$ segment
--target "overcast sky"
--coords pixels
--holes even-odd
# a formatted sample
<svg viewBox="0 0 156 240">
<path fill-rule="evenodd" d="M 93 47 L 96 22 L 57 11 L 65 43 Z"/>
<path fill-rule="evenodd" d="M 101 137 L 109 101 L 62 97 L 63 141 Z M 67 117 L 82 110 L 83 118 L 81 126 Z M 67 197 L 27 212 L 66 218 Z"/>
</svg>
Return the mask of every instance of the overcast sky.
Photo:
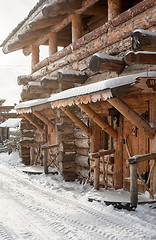
<svg viewBox="0 0 156 240">
<path fill-rule="evenodd" d="M 1 47 L 0 49 L 0 98 L 2 98 L 6 99 L 5 105 L 17 103 L 19 102 L 20 96 L 21 87 L 17 85 L 17 76 L 20 75 L 29 74 L 31 70 L 30 67 L 30 61 L 31 63 L 30 57 L 25 57 L 22 52 L 23 51 L 18 51 L 11 53 L 7 54 L 3 54 Z M 4 42 L 3 41 L 9 34 L 18 24 L 20 22 L 27 16 L 31 9 L 35 6 L 38 1 L 39 0 L 5 0 L 1 2 L 0 15 L 0 43 Z"/>
</svg>

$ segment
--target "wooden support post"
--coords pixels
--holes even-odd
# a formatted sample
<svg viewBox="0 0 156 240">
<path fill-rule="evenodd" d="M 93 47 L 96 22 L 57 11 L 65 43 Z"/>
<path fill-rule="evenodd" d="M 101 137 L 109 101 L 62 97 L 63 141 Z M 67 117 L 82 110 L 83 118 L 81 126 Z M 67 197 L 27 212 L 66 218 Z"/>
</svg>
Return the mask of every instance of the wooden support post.
<svg viewBox="0 0 156 240">
<path fill-rule="evenodd" d="M 48 174 L 48 167 L 47 163 L 48 153 L 48 149 L 46 148 L 44 148 L 43 152 L 44 150 L 44 156 L 43 160 L 44 164 L 44 173 L 47 174 Z"/>
<path fill-rule="evenodd" d="M 36 46 L 33 45 L 31 50 L 32 54 L 32 70 L 33 68 L 39 61 L 39 48 L 40 47 Z"/>
<path fill-rule="evenodd" d="M 82 24 L 81 15 L 75 14 L 73 14 L 72 19 L 72 42 L 74 42 L 80 38 L 82 37 Z"/>
<path fill-rule="evenodd" d="M 55 130 L 55 126 L 52 122 L 39 112 L 37 112 L 37 111 L 33 113 L 35 116 L 41 120 L 48 126 L 52 129 Z"/>
<path fill-rule="evenodd" d="M 36 122 L 38 121 L 35 121 L 33 117 L 29 114 L 24 113 L 21 115 L 29 121 L 29 122 L 33 124 L 33 126 L 35 126 L 38 130 L 42 132 L 43 130 L 44 129 L 40 126 L 41 125 Z"/>
<path fill-rule="evenodd" d="M 55 53 L 57 52 L 57 33 L 55 32 L 50 32 L 49 35 L 49 56 L 51 56 Z"/>
<path fill-rule="evenodd" d="M 111 136 L 116 139 L 117 137 L 117 132 L 108 124 L 92 109 L 87 105 L 83 104 L 79 104 L 78 106 L 94 121 L 95 122 L 105 131 Z"/>
<path fill-rule="evenodd" d="M 124 69 L 125 67 L 125 63 L 121 57 L 112 56 L 102 53 L 96 53 L 98 54 L 94 54 L 90 61 L 89 68 L 90 66 L 91 71 L 109 71 L 121 73 Z"/>
<path fill-rule="evenodd" d="M 139 30 L 135 30 L 132 35 L 132 49 L 135 51 L 148 51 L 155 52 L 156 50 L 156 34 L 155 32 L 145 31 L 147 30 L 137 29 Z"/>
<path fill-rule="evenodd" d="M 137 207 L 138 199 L 138 192 L 137 177 L 137 164 L 135 163 L 133 164 L 131 164 L 130 167 L 130 189 L 131 197 L 130 201 L 131 207 L 137 208 L 135 207 Z"/>
<path fill-rule="evenodd" d="M 78 125 L 88 136 L 91 136 L 92 135 L 91 131 L 78 117 L 67 108 L 61 107 L 60 108 L 71 120 L 72 118 L 72 121 Z"/>
<path fill-rule="evenodd" d="M 114 98 L 106 100 L 114 107 L 124 116 L 139 129 L 141 129 L 147 134 L 150 139 L 154 138 L 155 134 L 155 129 L 151 127 L 147 121 L 145 120 L 137 113 L 124 102 L 119 98 Z"/>
<path fill-rule="evenodd" d="M 33 165 L 35 161 L 34 147 L 33 145 L 31 148 L 30 146 L 30 165 Z"/>
<path fill-rule="evenodd" d="M 150 179 L 150 188 L 152 193 L 155 194 L 156 194 L 156 160 L 154 159 L 153 161 L 153 158 L 150 162 L 150 167 L 152 168 L 153 166 L 153 168 Z M 151 100 L 149 103 L 150 122 L 154 123 L 155 127 L 156 125 L 156 102 L 155 100 Z M 156 152 L 156 135 L 153 140 L 152 138 L 150 141 L 150 152 Z"/>
<path fill-rule="evenodd" d="M 108 0 L 108 21 L 112 20 L 118 16 L 121 12 L 121 0 Z"/>
<path fill-rule="evenodd" d="M 99 157 L 95 159 L 94 172 L 94 188 L 97 190 L 99 190 L 99 183 L 100 169 L 100 157 Z"/>
</svg>

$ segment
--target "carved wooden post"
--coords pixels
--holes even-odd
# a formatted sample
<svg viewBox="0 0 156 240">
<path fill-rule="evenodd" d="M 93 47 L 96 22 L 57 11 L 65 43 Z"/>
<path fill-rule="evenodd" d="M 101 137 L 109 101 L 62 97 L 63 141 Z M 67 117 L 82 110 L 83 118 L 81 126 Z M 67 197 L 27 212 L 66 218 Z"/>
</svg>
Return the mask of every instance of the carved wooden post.
<svg viewBox="0 0 156 240">
<path fill-rule="evenodd" d="M 31 53 L 32 51 L 32 70 L 33 68 L 39 61 L 39 47 L 37 46 L 32 46 Z"/>
<path fill-rule="evenodd" d="M 57 52 L 57 33 L 55 32 L 50 32 L 49 35 L 49 56 L 51 56 L 55 53 Z"/>
<path fill-rule="evenodd" d="M 82 36 L 82 24 L 81 15 L 75 14 L 73 14 L 72 19 L 72 42 L 76 41 L 78 39 Z"/>
<path fill-rule="evenodd" d="M 108 21 L 112 20 L 113 19 L 118 16 L 121 12 L 121 0 L 108 0 Z"/>
<path fill-rule="evenodd" d="M 137 207 L 138 199 L 138 193 L 137 178 L 137 164 L 135 163 L 131 164 L 130 165 L 130 189 L 131 197 L 130 201 L 131 207 L 135 207 L 135 208 Z"/>
<path fill-rule="evenodd" d="M 47 153 L 48 149 L 46 148 L 44 148 L 44 160 L 43 158 L 44 164 L 44 173 L 47 174 L 48 174 L 48 168 L 47 164 L 48 152 Z"/>
</svg>

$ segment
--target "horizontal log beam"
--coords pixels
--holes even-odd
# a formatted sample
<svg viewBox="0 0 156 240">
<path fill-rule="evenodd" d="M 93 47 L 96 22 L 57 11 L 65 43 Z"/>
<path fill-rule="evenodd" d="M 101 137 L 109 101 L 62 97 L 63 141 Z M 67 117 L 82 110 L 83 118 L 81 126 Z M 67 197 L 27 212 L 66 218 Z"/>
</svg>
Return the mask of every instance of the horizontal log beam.
<svg viewBox="0 0 156 240">
<path fill-rule="evenodd" d="M 135 51 L 150 51 L 155 52 L 156 50 L 156 33 L 154 32 L 144 30 L 140 29 L 136 30 L 135 30 L 132 35 L 132 49 Z"/>
<path fill-rule="evenodd" d="M 57 77 L 46 77 L 46 76 L 42 78 L 41 81 L 41 85 L 43 88 L 47 88 L 58 89 L 59 85 L 57 79 Z"/>
<path fill-rule="evenodd" d="M 103 53 L 97 53 L 95 54 L 94 54 L 90 61 L 89 68 L 90 66 L 91 71 L 109 71 L 121 73 L 124 69 L 125 67 L 125 63 L 121 57 L 117 57 L 108 55 Z"/>
<path fill-rule="evenodd" d="M 135 64 L 145 64 L 156 65 L 156 53 L 154 52 L 144 52 L 140 51 L 136 52 L 131 51 L 129 52 L 125 55 L 124 60 L 128 65 Z"/>
<path fill-rule="evenodd" d="M 74 113 L 67 108 L 61 107 L 61 110 L 75 123 L 89 136 L 90 136 L 92 135 L 91 130 L 92 129 L 87 128 L 89 127 L 85 125 Z"/>
<path fill-rule="evenodd" d="M 74 10 L 79 9 L 82 7 L 82 0 L 76 1 L 78 0 L 69 0 L 68 2 L 64 0 L 57 2 L 53 2 L 45 5 L 42 10 L 43 17 L 49 17 L 53 16 L 53 17 L 64 14 L 69 14 L 73 13 Z"/>
<path fill-rule="evenodd" d="M 22 76 L 18 76 L 17 81 L 18 85 L 27 85 L 31 80 L 32 82 L 32 77 L 29 75 L 20 75 Z"/>
<path fill-rule="evenodd" d="M 147 121 L 143 119 L 140 115 L 131 108 L 124 102 L 119 98 L 114 98 L 106 100 L 114 107 L 126 118 L 139 129 L 143 130 L 147 135 L 149 138 L 153 139 L 155 135 L 155 129 L 151 127 Z"/>
<path fill-rule="evenodd" d="M 40 131 L 42 132 L 43 130 L 42 126 L 33 118 L 31 114 L 29 114 L 23 113 L 22 116 L 26 119 L 34 126 Z"/>
<path fill-rule="evenodd" d="M 117 132 L 108 124 L 93 110 L 87 105 L 83 104 L 79 104 L 78 107 L 82 109 L 91 119 L 95 122 L 106 132 L 111 136 L 116 139 L 117 137 Z"/>
<path fill-rule="evenodd" d="M 110 149 L 112 150 L 107 150 L 101 151 L 94 153 L 89 153 L 88 155 L 94 158 L 102 156 L 109 155 L 115 153 L 115 149 Z"/>
<path fill-rule="evenodd" d="M 141 155 L 137 155 L 130 158 L 126 160 L 128 162 L 126 163 L 132 164 L 141 162 L 148 161 L 155 159 L 156 161 L 156 153 L 148 153 L 150 154 Z"/>
<path fill-rule="evenodd" d="M 25 41 L 29 41 L 33 39 L 36 39 L 44 35 L 49 33 L 50 29 L 49 26 L 48 28 L 36 30 L 37 31 L 27 31 L 23 30 L 25 31 L 19 33 L 18 36 L 18 40 L 21 42 Z"/>
<path fill-rule="evenodd" d="M 0 113 L 0 119 L 4 119 L 15 118 L 22 118 L 22 115 L 21 114 L 13 113 Z"/>
<path fill-rule="evenodd" d="M 37 112 L 33 112 L 34 115 L 42 121 L 49 127 L 54 130 L 55 129 L 55 125 L 47 118 L 42 114 L 41 113 L 36 111 Z"/>
<path fill-rule="evenodd" d="M 57 76 L 57 78 L 59 83 L 66 82 L 70 82 L 82 84 L 86 81 L 88 77 L 86 73 L 78 71 L 68 70 L 59 70 Z"/>
<path fill-rule="evenodd" d="M 0 106 L 0 109 L 1 111 L 6 110 L 6 111 L 14 109 L 15 106 Z"/>
</svg>

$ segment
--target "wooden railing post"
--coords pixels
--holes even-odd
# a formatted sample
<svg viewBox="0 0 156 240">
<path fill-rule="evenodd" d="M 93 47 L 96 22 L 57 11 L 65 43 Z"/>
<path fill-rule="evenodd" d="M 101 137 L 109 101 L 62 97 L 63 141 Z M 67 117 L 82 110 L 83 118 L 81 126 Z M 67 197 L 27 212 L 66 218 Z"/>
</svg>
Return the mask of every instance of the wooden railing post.
<svg viewBox="0 0 156 240">
<path fill-rule="evenodd" d="M 135 163 L 131 164 L 130 165 L 130 190 L 131 196 L 130 201 L 131 207 L 137 208 L 135 207 L 137 207 L 138 199 L 138 193 L 137 178 L 137 164 Z"/>
<path fill-rule="evenodd" d="M 44 164 L 44 173 L 47 174 L 48 174 L 48 167 L 47 163 L 48 153 L 48 149 L 46 148 L 44 148 L 44 156 L 43 160 Z"/>
<path fill-rule="evenodd" d="M 95 158 L 94 173 L 94 188 L 97 190 L 99 190 L 99 184 L 100 170 L 100 157 L 96 158 Z"/>
</svg>

